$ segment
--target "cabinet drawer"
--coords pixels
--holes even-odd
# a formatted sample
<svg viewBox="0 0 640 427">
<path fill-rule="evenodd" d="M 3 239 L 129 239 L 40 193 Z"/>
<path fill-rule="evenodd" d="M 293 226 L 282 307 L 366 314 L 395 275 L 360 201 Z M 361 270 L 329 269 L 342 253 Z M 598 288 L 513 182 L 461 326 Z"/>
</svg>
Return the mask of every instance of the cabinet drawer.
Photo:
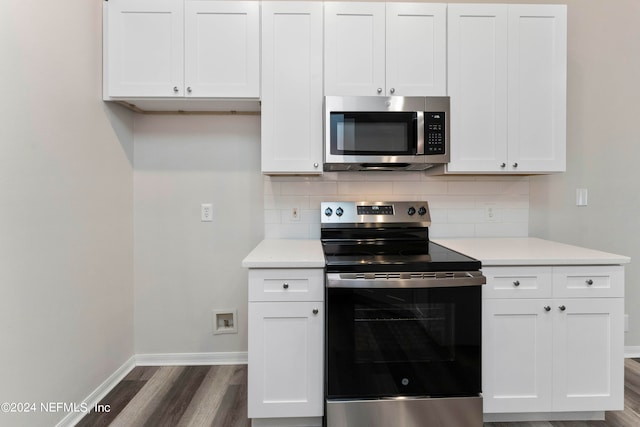
<svg viewBox="0 0 640 427">
<path fill-rule="evenodd" d="M 289 301 L 324 301 L 324 269 L 249 269 L 249 301 L 280 301 L 284 302 Z"/>
<path fill-rule="evenodd" d="M 569 267 L 554 267 L 553 272 L 554 296 L 559 297 L 624 297 L 624 266 L 571 266 Z"/>
<path fill-rule="evenodd" d="M 487 267 L 482 269 L 483 273 L 487 279 L 487 282 L 483 289 L 483 298 L 547 298 L 552 296 L 552 271 L 550 267 Z"/>
</svg>

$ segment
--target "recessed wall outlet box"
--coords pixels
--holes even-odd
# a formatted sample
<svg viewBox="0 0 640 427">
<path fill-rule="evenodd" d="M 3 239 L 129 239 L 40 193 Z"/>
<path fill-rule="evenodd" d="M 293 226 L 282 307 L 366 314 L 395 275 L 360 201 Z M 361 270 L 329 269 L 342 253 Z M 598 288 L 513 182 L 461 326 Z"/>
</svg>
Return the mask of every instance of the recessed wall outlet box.
<svg viewBox="0 0 640 427">
<path fill-rule="evenodd" d="M 214 309 L 213 312 L 213 334 L 233 334 L 237 333 L 237 309 Z"/>
<path fill-rule="evenodd" d="M 204 222 L 209 222 L 213 220 L 213 211 L 212 204 L 210 203 L 202 203 L 201 206 L 201 221 Z"/>
<path fill-rule="evenodd" d="M 588 202 L 588 190 L 584 188 L 579 188 L 577 189 L 576 190 L 576 206 L 587 206 Z"/>
<path fill-rule="evenodd" d="M 624 332 L 628 332 L 629 330 L 629 318 L 628 314 L 625 314 L 624 317 Z"/>
</svg>

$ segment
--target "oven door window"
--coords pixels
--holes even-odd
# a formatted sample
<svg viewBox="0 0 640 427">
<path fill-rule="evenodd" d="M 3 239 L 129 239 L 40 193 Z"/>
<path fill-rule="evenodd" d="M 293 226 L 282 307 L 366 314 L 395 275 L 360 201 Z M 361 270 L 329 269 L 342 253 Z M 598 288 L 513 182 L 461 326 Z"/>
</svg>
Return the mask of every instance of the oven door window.
<svg viewBox="0 0 640 427">
<path fill-rule="evenodd" d="M 409 396 L 462 396 L 477 395 L 481 390 L 481 286 L 470 287 L 413 289 L 328 289 L 327 316 L 327 398 L 367 398 Z"/>
<path fill-rule="evenodd" d="M 331 154 L 340 155 L 369 155 L 388 156 L 415 155 L 417 151 L 417 114 L 413 112 L 341 112 L 339 113 L 330 113 L 330 146 Z"/>
</svg>

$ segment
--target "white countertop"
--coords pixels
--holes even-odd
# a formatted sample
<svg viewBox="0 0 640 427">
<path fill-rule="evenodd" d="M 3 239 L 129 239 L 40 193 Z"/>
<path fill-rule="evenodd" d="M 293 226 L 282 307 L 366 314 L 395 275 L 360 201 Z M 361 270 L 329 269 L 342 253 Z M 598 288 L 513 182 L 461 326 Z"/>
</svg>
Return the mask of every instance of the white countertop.
<svg viewBox="0 0 640 427">
<path fill-rule="evenodd" d="M 434 242 L 477 259 L 485 266 L 528 265 L 606 265 L 625 264 L 631 262 L 629 257 L 560 243 L 536 238 L 453 238 L 449 239 L 433 239 Z"/>
<path fill-rule="evenodd" d="M 477 259 L 485 266 L 544 265 L 608 265 L 625 264 L 631 262 L 629 257 L 561 243 L 536 238 L 524 237 L 522 238 L 453 238 L 433 239 L 434 242 Z M 325 260 L 320 240 L 284 239 L 265 239 L 242 260 L 242 266 L 248 268 L 324 268 Z"/>
<path fill-rule="evenodd" d="M 276 239 L 265 239 L 245 257 L 242 262 L 242 266 L 248 268 L 324 268 L 325 264 L 325 259 L 320 240 Z"/>
</svg>

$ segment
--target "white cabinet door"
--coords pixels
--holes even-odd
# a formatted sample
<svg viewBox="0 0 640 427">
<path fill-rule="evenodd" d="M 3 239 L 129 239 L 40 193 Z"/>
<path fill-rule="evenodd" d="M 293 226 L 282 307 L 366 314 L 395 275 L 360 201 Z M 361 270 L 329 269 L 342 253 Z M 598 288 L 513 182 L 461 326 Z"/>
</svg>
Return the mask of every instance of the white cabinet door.
<svg viewBox="0 0 640 427">
<path fill-rule="evenodd" d="M 553 333 L 554 365 L 553 369 L 554 411 L 565 411 L 622 410 L 624 405 L 624 357 L 623 353 L 624 345 L 624 298 L 582 298 L 580 299 L 555 299 L 553 309 L 556 320 Z"/>
<path fill-rule="evenodd" d="M 385 93 L 385 3 L 355 2 L 351 3 L 333 2 L 325 2 L 325 30 L 324 34 L 325 42 L 325 95 L 355 96 L 360 95 L 377 95 Z"/>
<path fill-rule="evenodd" d="M 567 61 L 566 48 L 567 42 L 566 5 L 509 5 L 509 110 L 508 114 L 509 120 L 508 138 L 509 142 L 509 168 L 516 171 L 557 172 L 566 170 L 566 77 Z"/>
<path fill-rule="evenodd" d="M 548 412 L 551 407 L 552 355 L 551 340 L 553 316 L 549 299 L 485 299 L 483 303 L 483 404 L 485 413 L 536 412 Z"/>
<path fill-rule="evenodd" d="M 414 96 L 446 96 L 446 57 L 447 5 L 434 3 L 387 3 L 386 8 L 386 94 L 391 95 Z"/>
<path fill-rule="evenodd" d="M 448 166 L 448 172 L 494 172 L 504 170 L 507 164 L 507 91 L 508 63 L 507 52 L 508 12 L 507 5 L 459 4 L 450 4 L 448 8 L 448 92 L 450 96 L 451 110 L 450 119 L 451 160 Z"/>
<path fill-rule="evenodd" d="M 263 173 L 305 173 L 318 174 L 322 173 L 322 137 L 323 97 L 322 93 L 323 21 L 321 2 L 263 2 L 262 7 L 262 126 L 261 130 L 262 168 Z"/>
<path fill-rule="evenodd" d="M 566 131 L 566 5 L 450 4 L 448 12 L 448 92 L 451 97 L 451 161 L 447 167 L 447 172 L 470 173 L 538 173 L 565 171 Z"/>
<path fill-rule="evenodd" d="M 260 44 L 259 21 L 259 3 L 251 1 L 196 1 L 185 1 L 185 95 L 189 97 L 219 97 L 223 98 L 246 97 L 259 98 L 259 48 Z"/>
<path fill-rule="evenodd" d="M 323 338 L 324 310 L 322 302 L 259 302 L 249 304 L 249 308 L 248 371 L 248 417 L 253 418 L 314 417 L 323 415 Z"/>
<path fill-rule="evenodd" d="M 165 97 L 183 96 L 183 0 L 110 0 L 106 6 L 105 32 L 107 40 L 105 44 L 105 98 L 114 97 L 146 97 L 150 96 Z"/>
</svg>

